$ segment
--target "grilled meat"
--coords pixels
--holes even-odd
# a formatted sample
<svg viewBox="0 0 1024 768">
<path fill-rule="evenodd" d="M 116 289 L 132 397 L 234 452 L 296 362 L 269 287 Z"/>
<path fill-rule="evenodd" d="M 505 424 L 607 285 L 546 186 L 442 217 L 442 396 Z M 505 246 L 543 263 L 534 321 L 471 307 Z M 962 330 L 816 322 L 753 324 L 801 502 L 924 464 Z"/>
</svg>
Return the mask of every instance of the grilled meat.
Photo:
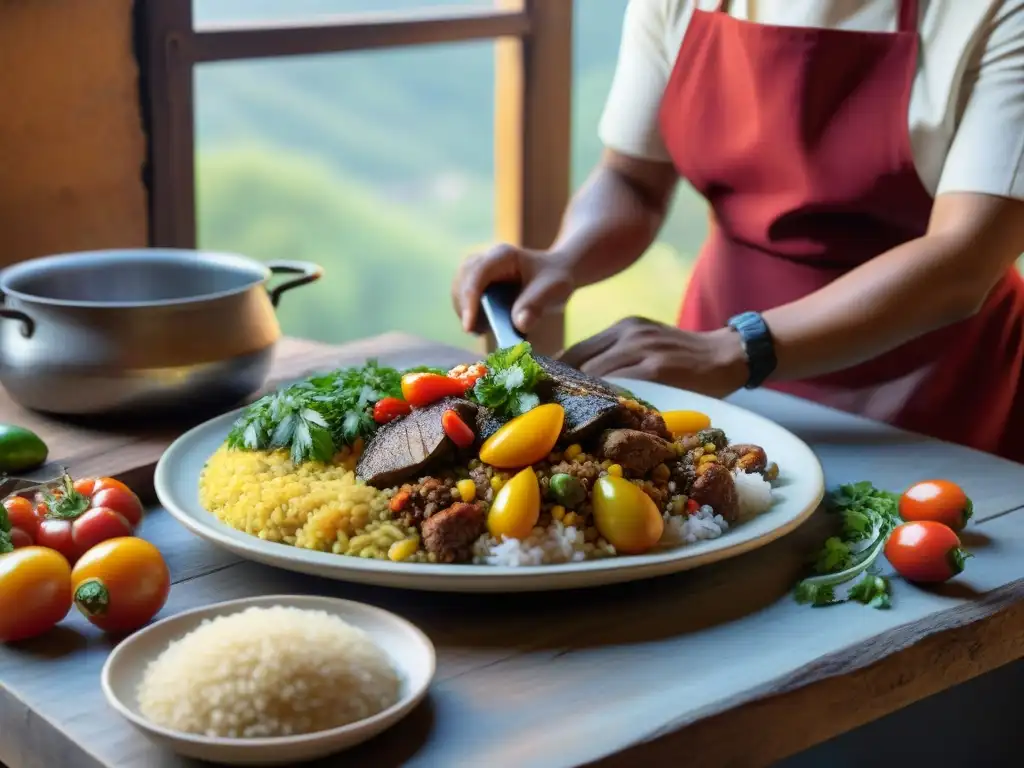
<svg viewBox="0 0 1024 768">
<path fill-rule="evenodd" d="M 675 457 L 676 453 L 672 444 L 658 436 L 637 430 L 629 429 L 614 429 L 604 432 L 600 439 L 599 450 L 603 457 L 619 464 L 627 471 L 640 475 L 645 474 L 660 464 Z"/>
<path fill-rule="evenodd" d="M 485 517 L 479 505 L 459 502 L 431 516 L 422 523 L 421 529 L 424 545 L 428 552 L 435 554 L 439 563 L 465 562 L 472 559 L 472 545 L 486 529 Z"/>
<path fill-rule="evenodd" d="M 383 425 L 368 443 L 356 467 L 357 475 L 369 485 L 380 488 L 391 487 L 419 473 L 431 463 L 449 454 L 454 450 L 454 445 L 444 432 L 441 421 L 443 412 L 453 408 L 466 423 L 473 423 L 476 415 L 476 406 L 467 400 L 459 398 L 447 398 L 423 408 L 415 409 L 407 416 Z"/>
</svg>

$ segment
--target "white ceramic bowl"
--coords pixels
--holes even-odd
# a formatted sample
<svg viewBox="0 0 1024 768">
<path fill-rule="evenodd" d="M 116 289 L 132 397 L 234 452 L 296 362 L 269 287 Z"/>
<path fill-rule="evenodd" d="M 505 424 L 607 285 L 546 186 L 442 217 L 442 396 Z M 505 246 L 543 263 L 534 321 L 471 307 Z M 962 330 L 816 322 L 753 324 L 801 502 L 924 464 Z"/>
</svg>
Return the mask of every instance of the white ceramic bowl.
<svg viewBox="0 0 1024 768">
<path fill-rule="evenodd" d="M 186 757 L 233 765 L 287 765 L 318 758 L 352 747 L 377 735 L 401 720 L 424 698 L 435 672 L 436 658 L 433 645 L 423 632 L 405 620 L 378 608 L 350 601 L 316 596 L 266 596 L 229 601 L 180 613 L 143 629 L 122 641 L 110 655 L 102 670 L 101 685 L 108 703 L 133 725 L 155 741 Z M 137 687 L 148 664 L 173 642 L 195 629 L 206 619 L 233 614 L 253 606 L 271 607 L 275 605 L 326 611 L 367 632 L 389 656 L 402 681 L 401 698 L 394 706 L 370 718 L 345 726 L 311 734 L 271 738 L 239 739 L 199 736 L 166 729 L 148 721 L 138 710 Z"/>
</svg>

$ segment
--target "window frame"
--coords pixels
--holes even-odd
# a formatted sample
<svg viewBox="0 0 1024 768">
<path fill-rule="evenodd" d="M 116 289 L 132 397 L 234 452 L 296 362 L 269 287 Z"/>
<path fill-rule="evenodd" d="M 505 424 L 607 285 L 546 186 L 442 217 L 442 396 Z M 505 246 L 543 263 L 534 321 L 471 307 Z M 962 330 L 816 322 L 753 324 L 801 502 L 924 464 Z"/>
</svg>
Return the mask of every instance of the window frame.
<svg viewBox="0 0 1024 768">
<path fill-rule="evenodd" d="M 341 15 L 294 22 L 195 25 L 191 0 L 152 0 L 143 4 L 144 94 L 149 136 L 150 242 L 156 247 L 196 248 L 196 215 L 194 74 L 196 65 L 218 61 L 272 58 L 492 39 L 496 41 L 495 125 L 495 172 L 496 238 L 530 248 L 547 248 L 555 238 L 570 195 L 572 82 L 573 0 L 495 0 L 494 6 L 477 8 L 437 8 L 411 12 L 378 12 Z M 530 338 L 541 351 L 552 352 L 562 347 L 565 319 L 557 314 Z"/>
</svg>

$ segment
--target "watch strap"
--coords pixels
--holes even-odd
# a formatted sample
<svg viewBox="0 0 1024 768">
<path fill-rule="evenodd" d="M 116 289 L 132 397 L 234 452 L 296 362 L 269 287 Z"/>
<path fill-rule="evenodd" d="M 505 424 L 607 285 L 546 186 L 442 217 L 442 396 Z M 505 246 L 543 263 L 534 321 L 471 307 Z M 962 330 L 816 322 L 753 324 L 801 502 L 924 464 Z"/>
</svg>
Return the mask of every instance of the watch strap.
<svg viewBox="0 0 1024 768">
<path fill-rule="evenodd" d="M 740 337 L 748 362 L 748 380 L 744 388 L 751 389 L 759 388 L 775 370 L 777 363 L 773 338 L 767 325 L 760 313 L 751 311 L 738 314 L 728 320 L 728 324 Z"/>
</svg>

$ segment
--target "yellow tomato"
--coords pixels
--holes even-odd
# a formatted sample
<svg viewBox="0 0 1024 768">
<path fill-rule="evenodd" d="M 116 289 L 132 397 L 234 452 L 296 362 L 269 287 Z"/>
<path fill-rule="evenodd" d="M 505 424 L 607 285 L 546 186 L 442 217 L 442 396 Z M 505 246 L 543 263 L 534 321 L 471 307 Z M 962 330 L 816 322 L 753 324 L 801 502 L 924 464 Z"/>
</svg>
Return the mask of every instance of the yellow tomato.
<svg viewBox="0 0 1024 768">
<path fill-rule="evenodd" d="M 678 410 L 674 411 L 661 412 L 663 417 L 670 432 L 676 437 L 695 433 L 711 426 L 710 417 L 698 411 Z"/>
<path fill-rule="evenodd" d="M 622 554 L 640 554 L 650 549 L 660 540 L 664 529 L 664 521 L 656 505 L 651 498 L 638 487 L 626 479 L 609 475 L 597 479 L 592 496 L 594 522 L 599 533 Z"/>
<path fill-rule="evenodd" d="M 512 469 L 531 465 L 546 458 L 554 447 L 560 435 L 564 420 L 564 410 L 561 405 L 551 403 L 541 405 L 511 420 L 500 428 L 481 446 L 479 457 L 482 462 L 501 469 Z"/>
<path fill-rule="evenodd" d="M 538 520 L 541 506 L 540 491 L 538 480 L 532 468 L 527 467 L 509 480 L 496 495 L 488 514 L 487 523 L 490 534 L 500 541 L 502 537 L 521 539 L 528 537 Z"/>
</svg>

